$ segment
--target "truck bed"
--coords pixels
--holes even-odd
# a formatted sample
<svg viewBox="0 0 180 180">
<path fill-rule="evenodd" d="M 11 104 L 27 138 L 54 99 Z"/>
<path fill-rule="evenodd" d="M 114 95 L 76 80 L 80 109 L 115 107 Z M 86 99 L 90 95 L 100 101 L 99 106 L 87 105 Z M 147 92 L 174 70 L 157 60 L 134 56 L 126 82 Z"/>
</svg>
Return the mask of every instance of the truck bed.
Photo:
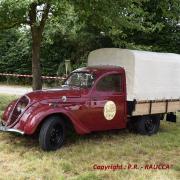
<svg viewBox="0 0 180 180">
<path fill-rule="evenodd" d="M 162 53 L 142 51 L 124 49 L 114 48 L 107 48 L 103 49 L 99 49 L 94 51 L 89 54 L 88 61 L 88 66 L 98 66 L 109 65 L 114 66 L 121 67 L 125 69 L 126 77 L 127 101 L 132 101 L 135 99 L 143 101 L 144 100 L 149 100 L 178 99 L 180 98 L 179 94 L 180 84 L 180 79 L 179 81 L 180 73 L 180 55 L 178 54 L 166 53 Z"/>
<path fill-rule="evenodd" d="M 175 112 L 180 110 L 180 99 L 175 99 L 171 100 L 164 100 L 142 101 L 129 101 L 128 104 L 128 115 L 131 116 L 149 115 L 150 114 L 162 114 L 166 113 Z"/>
</svg>

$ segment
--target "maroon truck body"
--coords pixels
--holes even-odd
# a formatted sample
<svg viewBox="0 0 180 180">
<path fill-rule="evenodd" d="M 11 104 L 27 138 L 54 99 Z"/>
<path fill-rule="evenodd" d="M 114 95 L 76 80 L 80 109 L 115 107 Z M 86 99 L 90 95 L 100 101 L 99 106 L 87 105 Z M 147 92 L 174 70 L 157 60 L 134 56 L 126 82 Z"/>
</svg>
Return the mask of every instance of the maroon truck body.
<svg viewBox="0 0 180 180">
<path fill-rule="evenodd" d="M 60 147 L 64 141 L 65 124 L 71 124 L 72 126 L 78 134 L 85 134 L 96 131 L 103 131 L 113 129 L 119 129 L 126 128 L 130 121 L 128 111 L 133 108 L 133 103 L 128 107 L 129 103 L 126 99 L 127 96 L 126 91 L 126 82 L 125 71 L 122 67 L 108 66 L 89 67 L 78 69 L 71 73 L 70 77 L 76 73 L 79 78 L 79 73 L 91 75 L 86 77 L 94 78 L 90 86 L 82 87 L 72 86 L 67 84 L 57 89 L 37 91 L 29 93 L 12 102 L 6 109 L 2 118 L 2 124 L 0 128 L 1 131 L 5 131 L 16 132 L 21 134 L 32 135 L 40 130 L 40 145 L 45 150 L 54 150 Z M 159 127 L 160 118 L 162 114 L 157 115 L 159 116 L 143 116 L 137 122 L 136 127 L 141 134 L 151 134 L 156 133 Z"/>
</svg>

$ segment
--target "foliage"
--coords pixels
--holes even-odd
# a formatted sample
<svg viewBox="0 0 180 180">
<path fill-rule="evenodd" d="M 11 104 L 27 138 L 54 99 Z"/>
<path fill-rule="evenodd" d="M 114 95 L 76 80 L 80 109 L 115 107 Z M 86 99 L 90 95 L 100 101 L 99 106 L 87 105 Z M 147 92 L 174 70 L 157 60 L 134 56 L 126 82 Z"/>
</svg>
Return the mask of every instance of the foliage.
<svg viewBox="0 0 180 180">
<path fill-rule="evenodd" d="M 9 28 L 16 26 L 22 25 L 21 24 L 26 22 L 27 20 L 26 15 L 27 17 L 27 10 L 29 6 L 29 4 L 31 0 L 20 0 L 16 1 L 10 0 L 1 0 L 0 3 L 0 29 Z"/>
<path fill-rule="evenodd" d="M 22 31 L 23 30 L 18 31 L 14 29 L 11 29 L 7 31 L 0 32 L 0 54 L 1 52 L 0 59 L 0 72 L 9 73 L 14 73 L 14 72 L 22 74 L 27 74 L 31 73 L 31 58 L 30 51 L 31 53 L 30 44 L 29 38 L 27 33 Z"/>
<path fill-rule="evenodd" d="M 179 0 L 139 0 L 124 0 L 120 1 L 114 0 L 110 1 L 104 0 L 89 0 L 85 1 L 79 0 L 64 0 L 60 1 L 54 0 L 47 1 L 43 0 L 38 0 L 34 1 L 30 0 L 18 0 L 18 2 L 10 0 L 2 0 L 0 3 L 0 72 L 4 72 L 26 74 L 32 74 L 31 59 L 32 58 L 31 51 L 32 42 L 31 33 L 29 27 L 25 25 L 28 21 L 28 13 L 30 5 L 34 2 L 41 4 L 45 2 L 51 3 L 51 7 L 43 35 L 43 40 L 41 46 L 41 53 L 42 75 L 55 75 L 64 73 L 64 59 L 71 59 L 74 68 L 86 65 L 86 60 L 89 52 L 97 48 L 112 47 L 116 47 L 155 51 L 180 53 L 180 27 L 179 23 L 180 13 L 180 4 Z M 37 26 L 40 24 L 40 13 L 37 20 Z M 6 29 L 12 27 L 12 29 Z"/>
<path fill-rule="evenodd" d="M 148 1 L 143 4 L 143 9 L 149 14 L 148 18 L 152 23 L 161 24 L 161 28 L 157 29 L 150 33 L 135 31 L 129 31 L 127 41 L 131 42 L 134 46 L 135 49 L 141 49 L 143 48 L 149 50 L 163 52 L 180 53 L 180 1 L 178 0 L 158 0 L 160 1 L 154 0 L 150 0 L 152 1 Z"/>
</svg>

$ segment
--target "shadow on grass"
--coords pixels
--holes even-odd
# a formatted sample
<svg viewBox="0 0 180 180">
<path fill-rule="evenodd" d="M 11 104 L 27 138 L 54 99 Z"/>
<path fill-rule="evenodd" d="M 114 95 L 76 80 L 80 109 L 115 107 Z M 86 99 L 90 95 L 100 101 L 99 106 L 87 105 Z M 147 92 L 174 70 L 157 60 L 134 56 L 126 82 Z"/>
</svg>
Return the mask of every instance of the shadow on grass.
<svg viewBox="0 0 180 180">
<path fill-rule="evenodd" d="M 76 134 L 78 133 L 72 132 L 68 133 L 65 144 L 62 146 L 65 148 L 67 148 L 73 145 L 79 144 L 79 142 L 81 143 L 92 142 L 95 144 L 102 143 L 102 141 L 107 141 L 116 140 L 120 138 L 124 138 L 123 139 L 130 137 L 141 137 L 142 135 L 137 134 L 129 132 L 129 130 L 127 129 L 120 129 L 116 130 L 112 130 L 96 132 L 93 132 L 89 134 L 81 135 Z M 11 134 L 3 135 L 5 134 L 4 133 L 0 133 L 0 135 L 2 134 L 4 134 L 1 136 L 0 137 L 0 141 L 2 141 L 12 147 L 17 149 L 18 148 L 30 149 L 34 149 L 39 151 L 40 149 L 38 140 L 38 136 L 23 136 L 16 134 Z M 159 132 L 163 134 L 166 133 L 172 133 L 173 127 L 168 127 L 171 125 L 166 123 L 161 126 Z"/>
<path fill-rule="evenodd" d="M 68 144 L 71 144 L 76 143 L 77 140 L 84 141 L 89 140 L 93 140 L 97 141 L 96 140 L 100 141 L 105 138 L 106 139 L 107 139 L 118 136 L 126 136 L 128 134 L 128 130 L 126 129 L 119 129 L 117 130 L 111 130 L 103 131 L 93 132 L 89 134 L 81 135 L 76 134 L 78 133 L 73 132 L 69 133 L 67 137 Z"/>
<path fill-rule="evenodd" d="M 127 136 L 128 132 L 128 130 L 126 129 L 123 129 L 119 130 L 113 130 L 98 132 L 93 132 L 89 134 L 82 135 L 78 135 L 78 134 L 74 132 L 68 133 L 65 144 L 64 143 L 64 148 L 68 147 L 77 143 L 78 142 L 86 142 L 92 140 L 95 144 L 96 142 L 98 143 L 101 141 L 106 139 L 106 140 L 118 137 L 123 137 Z M 40 150 L 38 139 L 38 136 L 29 136 L 25 135 L 23 136 L 16 134 L 6 134 L 0 133 L 0 135 L 4 134 L 3 135 L 0 139 L 1 142 L 3 139 L 3 142 L 12 148 L 18 149 L 19 148 L 23 148 L 27 150 L 33 149 Z"/>
</svg>

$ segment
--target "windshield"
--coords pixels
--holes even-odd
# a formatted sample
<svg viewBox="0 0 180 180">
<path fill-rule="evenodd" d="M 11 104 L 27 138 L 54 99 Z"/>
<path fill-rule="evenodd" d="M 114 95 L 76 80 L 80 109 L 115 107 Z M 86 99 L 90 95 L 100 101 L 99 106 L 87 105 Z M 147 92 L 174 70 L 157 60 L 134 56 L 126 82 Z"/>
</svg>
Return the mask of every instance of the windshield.
<svg viewBox="0 0 180 180">
<path fill-rule="evenodd" d="M 64 85 L 70 86 L 74 86 L 79 87 L 88 88 L 92 87 L 93 84 L 95 79 L 94 75 L 89 73 L 83 72 L 75 72 L 74 74 L 73 72 L 65 82 Z"/>
</svg>

